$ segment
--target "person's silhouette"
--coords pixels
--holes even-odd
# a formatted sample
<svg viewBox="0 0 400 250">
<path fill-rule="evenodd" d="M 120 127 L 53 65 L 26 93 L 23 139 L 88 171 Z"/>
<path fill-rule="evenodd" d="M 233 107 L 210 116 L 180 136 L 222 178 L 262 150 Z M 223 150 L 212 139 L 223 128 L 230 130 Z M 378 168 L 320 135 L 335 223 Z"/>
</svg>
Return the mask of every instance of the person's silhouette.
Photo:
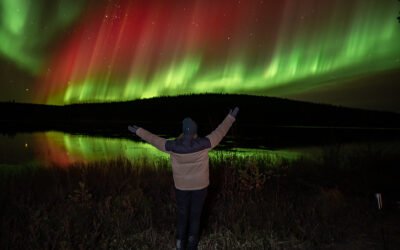
<svg viewBox="0 0 400 250">
<path fill-rule="evenodd" d="M 177 236 L 176 249 L 197 249 L 199 240 L 200 220 L 202 211 L 207 194 L 207 188 L 209 185 L 209 159 L 208 152 L 219 144 L 232 125 L 236 118 L 239 108 L 232 109 L 223 121 L 215 130 L 205 137 L 198 137 L 197 132 L 197 124 L 189 117 L 184 119 L 182 123 L 182 133 L 177 139 L 171 140 L 167 140 L 137 126 L 128 126 L 128 130 L 137 135 L 160 150 L 170 154 L 174 181 L 177 206 Z"/>
</svg>

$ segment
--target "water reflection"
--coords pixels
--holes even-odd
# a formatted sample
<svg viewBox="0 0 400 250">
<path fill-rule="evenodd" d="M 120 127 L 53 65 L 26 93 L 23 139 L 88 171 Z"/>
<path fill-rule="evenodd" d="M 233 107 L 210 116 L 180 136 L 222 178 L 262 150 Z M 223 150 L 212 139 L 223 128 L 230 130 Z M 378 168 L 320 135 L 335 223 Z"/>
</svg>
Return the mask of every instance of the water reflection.
<svg viewBox="0 0 400 250">
<path fill-rule="evenodd" d="M 0 165 L 14 165 L 51 166 L 66 167 L 80 163 L 90 163 L 96 161 L 108 161 L 118 159 L 125 159 L 132 162 L 145 161 L 160 161 L 168 160 L 168 154 L 159 151 L 152 146 L 143 142 L 121 138 L 107 138 L 68 134 L 67 133 L 50 131 L 51 132 L 23 133 L 12 136 L 0 135 Z M 273 151 L 258 149 L 248 149 L 234 148 L 230 150 L 217 150 L 211 151 L 210 157 L 213 158 L 230 156 L 234 155 L 237 157 L 268 157 L 273 160 L 278 160 L 282 158 L 291 159 L 298 157 L 300 153 L 292 151 Z"/>
</svg>

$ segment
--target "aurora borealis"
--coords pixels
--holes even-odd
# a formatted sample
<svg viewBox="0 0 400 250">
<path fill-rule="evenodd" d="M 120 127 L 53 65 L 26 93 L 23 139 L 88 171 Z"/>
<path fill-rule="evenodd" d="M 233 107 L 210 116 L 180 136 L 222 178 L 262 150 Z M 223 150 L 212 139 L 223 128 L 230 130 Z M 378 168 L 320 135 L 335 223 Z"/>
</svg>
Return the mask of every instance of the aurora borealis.
<svg viewBox="0 0 400 250">
<path fill-rule="evenodd" d="M 70 24 L 76 19 L 83 5 L 77 1 L 53 1 L 39 0 L 35 1 L 13 0 L 2 0 L 0 3 L 1 22 L 0 31 L 0 50 L 4 57 L 11 59 L 20 67 L 34 73 L 40 74 L 41 68 L 47 53 L 49 53 L 50 42 Z"/>
<path fill-rule="evenodd" d="M 364 79 L 386 71 L 400 70 L 400 26 L 396 20 L 399 4 L 395 1 L 363 0 L 352 1 L 344 0 L 323 1 L 313 0 L 294 1 L 262 0 L 235 1 L 227 0 L 194 0 L 138 1 L 120 0 L 94 1 L 42 0 L 33 2 L 28 0 L 0 0 L 0 53 L 4 63 L 13 65 L 35 79 L 29 83 L 21 83 L 19 88 L 11 89 L 16 84 L 11 73 L 2 73 L 2 100 L 16 99 L 12 95 L 20 96 L 23 101 L 58 104 L 128 100 L 165 95 L 174 95 L 192 93 L 240 93 L 282 96 L 293 96 L 310 93 L 326 85 L 344 86 L 356 77 Z"/>
</svg>

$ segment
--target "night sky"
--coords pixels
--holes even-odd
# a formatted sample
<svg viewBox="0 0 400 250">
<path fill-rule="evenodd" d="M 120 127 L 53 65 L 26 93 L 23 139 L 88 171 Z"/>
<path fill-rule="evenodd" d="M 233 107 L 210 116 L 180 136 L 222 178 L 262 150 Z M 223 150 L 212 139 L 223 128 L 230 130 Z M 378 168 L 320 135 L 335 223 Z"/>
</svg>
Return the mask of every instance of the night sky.
<svg viewBox="0 0 400 250">
<path fill-rule="evenodd" d="M 190 93 L 240 93 L 275 96 L 339 105 L 400 112 L 400 58 L 400 25 L 397 20 L 400 3 L 394 0 L 235 0 L 107 0 L 0 0 L 0 100 L 54 104 L 64 104 L 80 102 L 122 101 L 166 95 L 174 95 Z"/>
</svg>

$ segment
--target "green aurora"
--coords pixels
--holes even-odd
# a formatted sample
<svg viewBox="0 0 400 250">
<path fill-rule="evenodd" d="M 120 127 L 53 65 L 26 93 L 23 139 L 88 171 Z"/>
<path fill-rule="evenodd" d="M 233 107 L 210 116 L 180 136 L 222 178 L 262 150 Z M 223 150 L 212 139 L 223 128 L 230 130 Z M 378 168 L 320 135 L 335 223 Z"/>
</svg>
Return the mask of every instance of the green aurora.
<svg viewBox="0 0 400 250">
<path fill-rule="evenodd" d="M 59 0 L 55 1 L 49 0 L 37 0 L 33 1 L 27 0 L 0 0 L 0 53 L 5 57 L 11 60 L 20 67 L 34 74 L 40 74 L 49 53 L 52 42 L 56 42 L 59 35 L 68 28 L 79 15 L 82 9 L 84 1 L 72 0 Z"/>
<path fill-rule="evenodd" d="M 240 10 L 242 19 L 233 21 L 233 28 L 224 27 L 232 32 L 231 37 L 226 33 L 218 40 L 204 47 L 193 44 L 191 33 L 182 31 L 182 37 L 172 46 L 154 41 L 157 37 L 151 29 L 141 33 L 142 41 L 150 47 L 136 51 L 123 46 L 125 37 L 132 39 L 123 27 L 132 25 L 128 20 L 123 21 L 110 31 L 107 25 L 102 22 L 93 48 L 89 45 L 91 61 L 85 64 L 81 64 L 81 53 L 76 53 L 75 47 L 69 47 L 68 53 L 75 53 L 79 60 L 68 62 L 74 69 L 67 74 L 61 71 L 68 78 L 63 80 L 56 77 L 44 88 L 54 87 L 45 95 L 48 103 L 94 102 L 128 100 L 160 96 L 210 92 L 219 93 L 242 93 L 266 95 L 274 91 L 279 94 L 295 93 L 299 90 L 332 81 L 337 81 L 355 76 L 373 74 L 380 71 L 398 68 L 400 64 L 399 27 L 394 20 L 395 10 L 391 4 L 385 4 L 375 1 L 355 1 L 355 5 L 346 10 L 343 1 L 335 1 L 328 12 L 309 11 L 314 1 L 310 1 L 300 8 L 298 4 L 288 4 L 282 8 L 280 18 L 275 20 L 277 27 L 267 29 L 253 23 L 256 18 L 261 19 L 262 11 L 251 14 L 245 10 Z M 171 55 L 164 61 L 158 55 L 154 56 L 154 52 L 167 47 Z M 254 27 L 254 31 L 243 30 L 245 26 Z M 111 59 L 105 65 L 102 57 Z M 60 80 L 65 82 L 60 89 L 58 84 Z M 167 23 L 174 23 L 174 19 L 166 19 Z M 126 68 L 120 61 L 129 62 Z M 99 52 L 104 50 L 112 52 L 106 54 Z M 114 36 L 119 38 L 115 41 L 109 38 Z M 253 39 L 249 38 L 249 34 L 257 37 Z M 180 29 L 189 29 L 184 25 Z M 272 43 L 267 39 L 276 39 Z M 214 22 L 220 22 L 217 17 Z M 207 32 L 201 36 L 208 36 Z"/>
<path fill-rule="evenodd" d="M 263 95 L 286 96 L 327 84 L 339 84 L 353 78 L 372 76 L 381 72 L 400 69 L 400 27 L 396 20 L 398 8 L 397 1 L 361 0 L 338 0 L 323 2 L 315 0 L 297 1 L 234 1 L 222 0 L 215 2 L 207 0 L 183 1 L 131 1 L 127 0 L 95 1 L 40 0 L 33 2 L 26 0 L 0 0 L 0 52 L 5 58 L 37 79 L 32 85 L 32 94 L 27 97 L 28 101 L 51 104 L 121 101 L 160 96 L 194 93 L 241 93 Z M 12 96 L 13 90 L 4 88 L 4 96 Z"/>
</svg>

